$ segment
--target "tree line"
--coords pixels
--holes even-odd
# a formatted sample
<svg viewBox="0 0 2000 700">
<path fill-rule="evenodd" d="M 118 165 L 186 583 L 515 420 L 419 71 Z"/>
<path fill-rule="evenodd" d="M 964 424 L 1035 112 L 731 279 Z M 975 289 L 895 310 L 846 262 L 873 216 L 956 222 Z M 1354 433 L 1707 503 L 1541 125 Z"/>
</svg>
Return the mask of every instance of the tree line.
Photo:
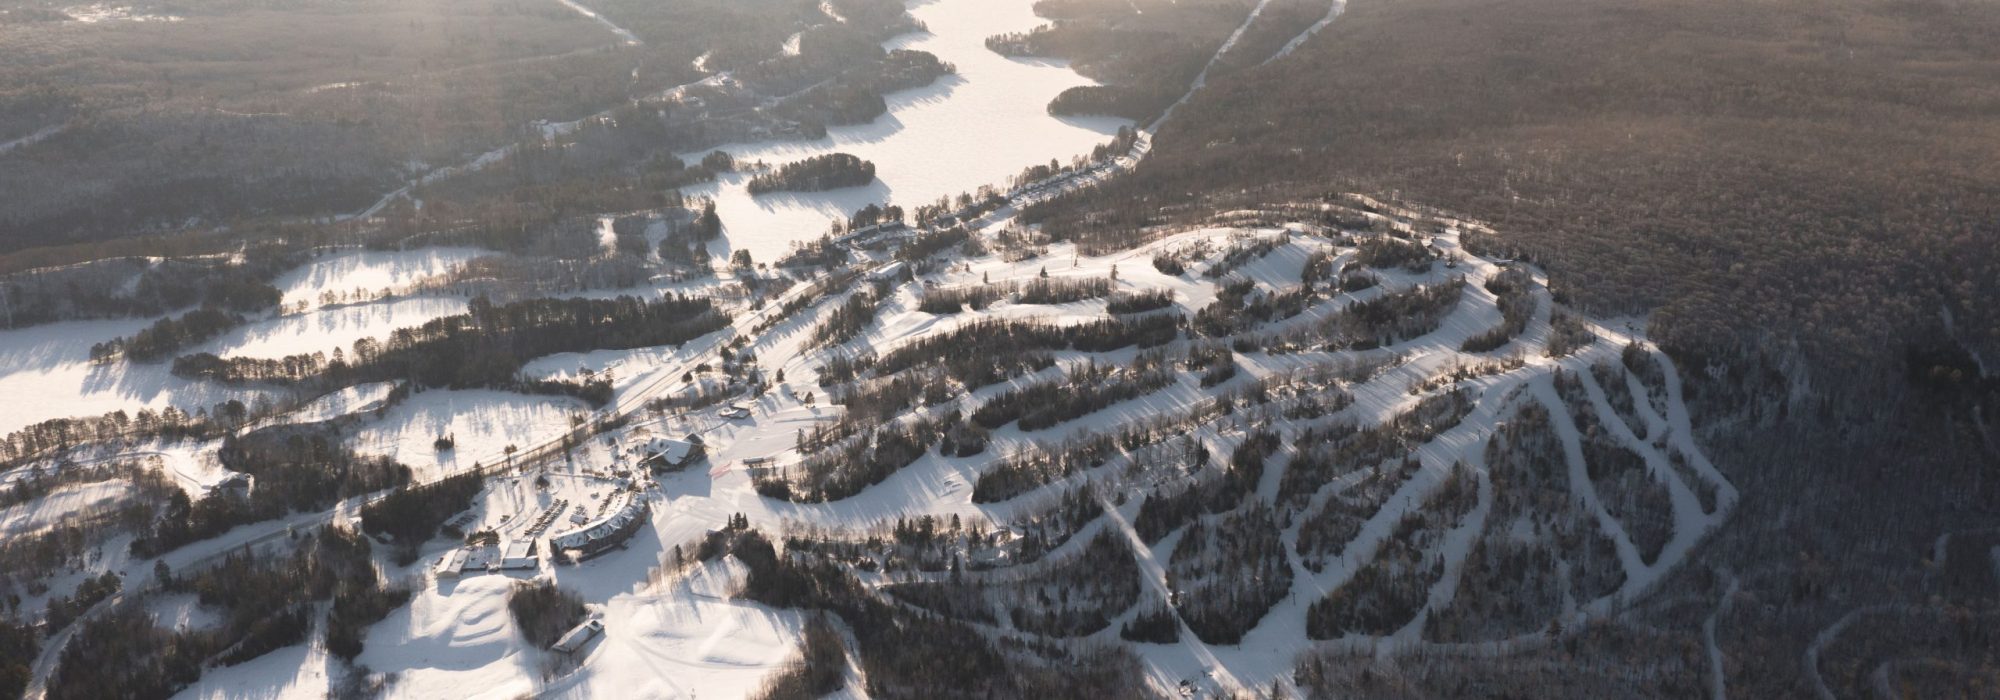
<svg viewBox="0 0 2000 700">
<path fill-rule="evenodd" d="M 421 486 L 399 488 L 383 497 L 368 503 L 361 510 L 361 528 L 370 535 L 386 535 L 393 538 L 396 561 L 405 565 L 414 562 L 419 546 L 437 535 L 441 526 L 455 515 L 468 509 L 484 486 L 484 471 L 476 467 Z"/>
<path fill-rule="evenodd" d="M 337 433 L 324 425 L 278 426 L 241 436 L 225 436 L 217 455 L 225 469 L 253 476 L 254 486 L 247 494 L 234 489 L 219 489 L 192 500 L 184 491 L 173 492 L 152 523 L 132 541 L 131 548 L 136 556 L 151 557 L 221 534 L 236 526 L 278 518 L 291 513 L 327 510 L 340 500 L 405 484 L 411 479 L 410 468 L 386 457 L 359 455 L 339 442 Z"/>
<path fill-rule="evenodd" d="M 675 295 L 649 301 L 627 296 L 614 299 L 531 299 L 496 305 L 475 297 L 467 314 L 434 319 L 421 326 L 397 329 L 385 343 L 368 338 L 356 342 L 351 356 L 337 349 L 330 361 L 319 353 L 275 359 L 223 358 L 204 353 L 177 358 L 172 366 L 176 376 L 231 382 L 278 382 L 332 388 L 373 381 L 406 380 L 418 386 L 454 388 L 513 385 L 521 366 L 530 359 L 555 353 L 679 344 L 726 326 L 729 320 L 708 299 Z"/>
<path fill-rule="evenodd" d="M 848 153 L 829 153 L 782 165 L 774 170 L 753 176 L 746 186 L 749 192 L 754 195 L 778 192 L 810 192 L 864 185 L 875 180 L 875 167 L 873 163 Z"/>
</svg>

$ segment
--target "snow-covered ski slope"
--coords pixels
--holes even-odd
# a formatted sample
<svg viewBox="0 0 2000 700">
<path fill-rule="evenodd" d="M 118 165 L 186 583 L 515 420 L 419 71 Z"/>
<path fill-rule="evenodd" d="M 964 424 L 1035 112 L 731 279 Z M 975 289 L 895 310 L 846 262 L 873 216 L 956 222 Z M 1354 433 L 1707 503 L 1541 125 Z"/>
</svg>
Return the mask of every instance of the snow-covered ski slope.
<svg viewBox="0 0 2000 700">
<path fill-rule="evenodd" d="M 879 304 L 876 320 L 855 339 L 834 348 L 808 348 L 806 334 L 788 327 L 755 340 L 750 347 L 783 368 L 790 383 L 763 399 L 754 422 L 722 424 L 713 430 L 721 476 L 685 475 L 662 483 L 672 505 L 660 511 L 664 521 L 741 511 L 762 528 L 799 528 L 859 539 L 880 523 L 928 515 L 1016 528 L 1062 494 L 1088 483 L 1110 512 L 1027 569 L 1048 569 L 1103 527 L 1129 532 L 1143 502 L 1222 477 L 1224 457 L 1253 431 L 1275 431 L 1284 441 L 1253 498 L 1278 511 L 1290 585 L 1235 644 L 1207 644 L 1184 627 L 1176 644 L 1133 644 L 1162 693 L 1197 677 L 1224 688 L 1259 688 L 1288 675 L 1298 654 L 1318 649 L 1364 653 L 1499 653 L 1548 643 L 1551 629 L 1572 629 L 1649 593 L 1703 536 L 1724 522 L 1738 495 L 1696 443 L 1675 366 L 1630 323 L 1577 318 L 1594 341 L 1562 357 L 1548 356 L 1555 305 L 1542 272 L 1511 262 L 1531 279 L 1532 315 L 1521 332 L 1496 350 L 1465 352 L 1465 341 L 1503 322 L 1488 283 L 1510 265 L 1466 252 L 1461 235 L 1471 224 L 1445 221 L 1437 233 L 1403 233 L 1411 243 L 1432 245 L 1442 258 L 1418 273 L 1400 267 L 1373 271 L 1380 284 L 1354 293 L 1318 291 L 1295 316 L 1249 326 L 1227 338 L 1180 338 L 1151 350 L 1054 351 L 1054 366 L 912 410 L 903 421 L 977 408 L 1016 388 L 1060 379 L 1084 362 L 1130 367 L 1142 353 L 1182 354 L 1192 347 L 1270 333 L 1312 330 L 1360 304 L 1462 276 L 1461 296 L 1433 329 L 1371 349 L 1299 348 L 1231 353 L 1239 376 L 1203 389 L 1199 370 L 1176 369 L 1165 387 L 1048 428 L 1025 432 L 1012 423 L 994 430 L 983 455 L 948 458 L 933 450 L 856 495 L 818 504 L 760 499 L 738 461 L 780 450 L 780 462 L 801 460 L 790 448 L 800 403 L 829 356 L 870 352 L 884 357 L 915 341 L 996 319 L 1068 326 L 1108 318 L 1103 300 L 1041 306 L 999 300 L 982 310 L 935 316 L 917 309 L 925 293 L 993 284 L 1113 278 L 1117 293 L 1170 290 L 1176 312 L 1192 314 L 1215 302 L 1220 287 L 1249 282 L 1253 298 L 1298 293 L 1307 259 L 1324 253 L 1335 270 L 1355 263 L 1358 241 L 1384 234 L 1326 229 L 1293 208 L 1242 214 L 1265 222 L 1255 228 L 1213 227 L 1167 235 L 1132 251 L 1101 257 L 1081 256 L 1064 244 L 1048 245 L 1038 257 L 1012 262 L 997 254 L 947 262 L 943 271 L 896 287 Z M 1308 608 L 1330 598 L 1368 606 L 1370 594 L 1349 588 L 1408 532 L 1398 525 L 1423 513 L 1457 464 L 1473 475 L 1477 502 L 1458 508 L 1422 554 L 1442 575 L 1411 577 L 1427 589 L 1417 608 L 1380 633 L 1330 635 L 1309 630 Z M 1427 632 L 1427 623 L 1467 597 L 1513 595 L 1509 590 L 1468 591 L 1467 564 L 1476 549 L 1531 545 L 1550 553 L 1561 577 L 1609 582 L 1596 588 L 1562 585 L 1561 601 L 1546 617 L 1499 631 Z M 976 502 L 974 485 L 1003 459 L 1084 435 L 1113 433 L 1143 422 L 1182 416 L 1207 416 L 1173 428 L 1218 457 L 1194 468 L 1139 448 L 996 502 Z M 1429 398 L 1454 392 L 1470 397 L 1469 408 L 1416 444 L 1399 445 L 1382 464 L 1356 464 L 1295 500 L 1277 489 L 1305 431 L 1345 423 L 1364 429 L 1388 424 Z M 1535 521 L 1564 518 L 1569 509 L 1496 514 L 1496 492 L 1522 480 L 1489 461 L 1497 435 L 1526 411 L 1551 439 L 1549 454 L 1524 460 L 1553 471 L 1579 527 L 1562 536 L 1608 541 L 1608 558 L 1562 542 Z M 1331 389 L 1353 396 L 1351 406 L 1299 421 L 1253 409 L 1217 416 L 1200 411 L 1203 403 L 1254 386 L 1278 386 L 1314 371 L 1379 365 L 1371 376 L 1337 380 Z M 1071 643 L 1118 642 L 1119 630 L 1154 599 L 1165 606 L 1175 592 L 1166 568 L 1184 523 L 1151 545 L 1133 535 L 1145 584 L 1141 601 L 1105 611 L 1111 623 Z M 1359 500 L 1373 509 L 1350 514 L 1361 524 L 1320 566 L 1308 567 L 1300 536 L 1329 510 L 1354 507 L 1341 493 L 1384 472 L 1391 483 L 1387 498 Z M 1266 239 L 1281 243 L 1217 279 L 1198 274 L 1234 246 Z M 1151 262 L 1156 255 L 1205 250 L 1181 276 L 1162 273 Z M 1415 218 L 1385 205 L 1370 205 L 1383 231 Z M 1004 580 L 1025 575 L 1003 565 L 968 578 Z M 1209 525 L 1246 504 L 1194 517 Z M 1406 457 L 1416 464 L 1405 478 L 1392 465 Z M 1024 634 L 1003 620 L 994 633 Z"/>
<path fill-rule="evenodd" d="M 858 544 L 898 521 L 928 517 L 1018 533 L 1045 530 L 1050 505 L 1088 484 L 1103 513 L 1070 527 L 1036 558 L 989 560 L 962 573 L 963 586 L 1005 607 L 1009 593 L 1079 568 L 1116 569 L 1086 557 L 1085 543 L 1107 533 L 1128 539 L 1140 584 L 1137 598 L 1105 602 L 1106 624 L 1078 634 L 1040 635 L 1002 615 L 981 629 L 1066 645 L 1123 644 L 1140 656 L 1153 689 L 1170 694 L 1186 679 L 1221 690 L 1285 684 L 1298 656 L 1307 652 L 1493 654 L 1534 647 L 1650 593 L 1700 539 L 1726 520 L 1737 492 L 1702 456 L 1672 363 L 1629 325 L 1581 319 L 1594 341 L 1562 357 L 1548 357 L 1555 307 L 1541 272 L 1526 268 L 1534 307 L 1525 329 L 1498 349 L 1468 354 L 1464 342 L 1503 321 L 1486 284 L 1506 266 L 1463 250 L 1461 224 L 1410 239 L 1433 245 L 1442 257 L 1419 272 L 1400 267 L 1368 271 L 1380 284 L 1351 293 L 1322 290 L 1294 316 L 1245 326 L 1235 338 L 1316 329 L 1361 303 L 1464 277 L 1457 301 L 1433 328 L 1375 348 L 1232 352 L 1237 377 L 1203 388 L 1198 370 L 1171 368 L 1169 385 L 1046 428 L 998 427 L 982 454 L 950 458 L 933 449 L 852 495 L 804 504 L 760 495 L 747 463 L 763 459 L 798 470 L 797 435 L 840 422 L 843 410 L 825 403 L 842 386 L 821 387 L 819 372 L 832 357 L 865 353 L 888 356 L 901 346 L 992 320 L 1072 326 L 1108 318 L 1103 299 L 1042 306 L 1002 298 L 983 309 L 933 315 L 918 308 L 926 294 L 992 284 L 1111 279 L 1117 294 L 1168 289 L 1175 303 L 1152 314 L 1191 314 L 1216 302 L 1223 287 L 1248 281 L 1257 297 L 1295 293 L 1317 252 L 1337 271 L 1356 260 L 1359 242 L 1384 234 L 1326 229 L 1289 207 L 1253 227 L 1220 226 L 1173 233 L 1129 252 L 1090 258 L 1057 243 L 1011 263 L 1002 252 L 938 260 L 932 273 L 888 287 L 871 322 L 846 343 L 814 347 L 811 331 L 864 285 L 823 301 L 751 339 L 745 349 L 787 380 L 748 403 L 753 416 L 729 421 L 706 411 L 641 424 L 613 438 L 629 445 L 648 435 L 700 433 L 710 446 L 710 466 L 661 477 L 651 526 L 628 551 L 547 573 L 576 588 L 622 623 L 604 644 L 539 686 L 526 662 L 491 655 L 434 666 L 396 662 L 410 690 L 476 678 L 511 691 L 532 686 L 565 695 L 615 682 L 687 698 L 712 674 L 775 666 L 769 658 L 718 664 L 674 655 L 683 619 L 709 605 L 761 606 L 732 600 L 727 586 L 698 594 L 713 565 L 687 577 L 649 578 L 676 544 L 688 545 L 738 512 L 760 530 Z M 1119 628 L 1154 606 L 1190 605 L 1175 552 L 1198 520 L 1207 529 L 1253 507 L 1276 511 L 1289 585 L 1230 643 L 1208 643 L 1183 622 L 1176 643 L 1126 642 Z M 1299 436 L 1345 423 L 1364 430 L 1388 424 L 1428 400 L 1456 392 L 1469 398 L 1468 408 L 1378 463 L 1345 465 L 1348 471 L 1293 494 L 1284 472 L 1299 457 Z M 980 498 L 977 484 L 1012 458 L 1084 435 L 1111 433 L 1166 420 L 1169 450 L 1137 447 L 1003 498 Z M 1145 502 L 1222 479 L 1231 451 L 1255 431 L 1274 431 L 1281 441 L 1256 489 L 1226 508 L 1196 514 L 1149 544 L 1135 529 Z M 1533 591 L 1495 590 L 1478 575 L 1509 545 L 1550 553 L 1559 602 L 1542 618 L 1493 623 L 1454 607 Z M 968 414 L 1013 390 L 1078 372 L 1082 362 L 1132 368 L 1144 353 L 1172 357 L 1232 339 L 1180 336 L 1162 345 L 1097 352 L 1055 350 L 1054 365 L 901 413 L 903 424 L 959 409 Z M 1416 539 L 1429 566 L 1386 579 L 1422 587 L 1414 608 L 1373 633 L 1328 634 L 1312 628 L 1310 608 L 1328 599 L 1368 607 L 1383 579 L 1367 572 Z M 946 572 L 907 566 L 914 553 L 891 544 L 868 551 L 875 566 L 853 571 L 887 600 L 915 608 L 898 590 L 909 581 L 946 581 Z M 390 619 L 401 637 L 412 624 L 449 639 L 464 605 L 495 606 L 450 599 L 497 594 L 463 583 L 423 591 L 409 615 L 429 622 Z M 750 646 L 795 642 L 799 619 L 775 610 L 776 630 L 746 625 L 721 610 L 709 649 L 734 659 Z M 1508 504 L 1524 463 L 1552 475 L 1564 507 L 1521 511 Z M 1374 506 L 1350 514 L 1360 523 L 1331 557 L 1301 544 L 1303 531 L 1357 502 Z M 1294 420 L 1284 415 L 1314 391 L 1353 397 L 1339 410 Z M 1200 274 L 1237 246 L 1263 241 L 1276 245 L 1216 279 Z M 1546 454 L 1512 449 L 1508 431 L 1509 424 L 1535 423 L 1547 435 Z M 1436 498 L 1459 464 L 1472 479 L 1471 502 L 1448 507 Z M 1203 405 L 1262 386 L 1270 401 L 1218 415 Z M 1277 390 L 1323 369 L 1341 375 L 1296 396 Z M 1151 263 L 1160 253 L 1185 257 L 1187 274 L 1166 275 Z M 1446 510 L 1434 537 L 1398 524 Z M 1197 466 L 1179 458 L 1179 444 L 1192 441 L 1216 457 Z M 572 461 L 602 467 L 614 458 L 596 442 Z M 1348 499 L 1349 492 L 1387 482 L 1385 498 Z M 943 549 L 973 560 L 970 544 L 947 536 Z M 1606 542 L 1602 553 L 1563 539 Z M 1457 632 L 1429 619 L 1446 616 L 1458 621 Z M 639 658 L 653 659 L 654 671 L 633 670 Z M 1536 525 L 1570 518 L 1571 530 Z M 714 688 L 747 686 L 716 676 Z"/>
</svg>

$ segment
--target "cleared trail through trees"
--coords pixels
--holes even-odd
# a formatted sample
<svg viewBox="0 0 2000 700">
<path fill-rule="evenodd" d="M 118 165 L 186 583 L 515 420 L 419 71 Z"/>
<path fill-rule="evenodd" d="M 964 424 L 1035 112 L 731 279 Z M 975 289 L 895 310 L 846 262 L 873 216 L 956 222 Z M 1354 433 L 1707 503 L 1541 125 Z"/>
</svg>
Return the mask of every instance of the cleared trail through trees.
<svg viewBox="0 0 2000 700">
<path fill-rule="evenodd" d="M 1703 623 L 1703 638 L 1710 665 L 1711 696 L 1713 700 L 1727 700 L 1726 682 L 1726 672 L 1723 655 L 1716 638 L 1717 621 L 1730 608 L 1739 586 L 1739 581 L 1734 574 L 1725 571 L 1721 572 L 1727 579 L 1726 587 L 1718 606 Z"/>
<path fill-rule="evenodd" d="M 1186 92 L 1143 130 L 1150 134 L 1158 131 L 1161 126 L 1171 118 L 1178 108 L 1190 100 L 1196 92 L 1205 86 L 1209 73 L 1237 43 L 1273 0 L 1259 0 L 1258 4 L 1253 8 L 1242 23 L 1237 27 L 1212 56 L 1197 75 Z"/>
<path fill-rule="evenodd" d="M 1327 14 L 1304 31 L 1289 41 L 1276 52 L 1259 65 L 1266 65 L 1290 54 L 1333 22 L 1343 13 L 1347 0 L 1332 0 Z"/>
<path fill-rule="evenodd" d="M 644 43 L 628 30 L 616 24 L 607 18 L 574 0 L 558 0 L 561 4 L 602 25 L 620 38 L 624 44 L 635 46 Z"/>
<path fill-rule="evenodd" d="M 28 146 L 53 136 L 67 129 L 67 124 L 57 124 L 40 129 L 25 136 L 8 141 L 0 142 L 0 156 L 17 149 Z"/>
</svg>

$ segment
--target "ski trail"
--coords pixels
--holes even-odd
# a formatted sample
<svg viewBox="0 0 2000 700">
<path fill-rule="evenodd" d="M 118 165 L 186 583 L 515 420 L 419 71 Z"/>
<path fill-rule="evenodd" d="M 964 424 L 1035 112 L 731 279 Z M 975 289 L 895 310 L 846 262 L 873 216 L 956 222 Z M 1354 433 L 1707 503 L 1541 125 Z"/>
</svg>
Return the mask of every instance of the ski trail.
<svg viewBox="0 0 2000 700">
<path fill-rule="evenodd" d="M 1723 656 L 1716 639 L 1716 631 L 1719 617 L 1729 609 L 1738 590 L 1739 580 L 1732 574 L 1726 571 L 1722 574 L 1727 577 L 1727 584 L 1722 597 L 1716 608 L 1703 623 L 1703 638 L 1710 664 L 1711 700 L 1727 700 L 1725 667 Z"/>
<path fill-rule="evenodd" d="M 1650 443 L 1658 443 L 1665 435 L 1668 428 L 1666 419 L 1659 406 L 1655 406 L 1651 393 L 1647 391 L 1645 385 L 1634 373 L 1628 371 L 1623 373 L 1627 390 L 1634 398 L 1634 408 L 1645 425 L 1647 432 L 1644 437 Z"/>
<path fill-rule="evenodd" d="M 1363 525 L 1360 532 L 1317 574 L 1302 569 L 1295 570 L 1294 591 L 1307 593 L 1306 600 L 1317 600 L 1347 584 L 1358 571 L 1376 558 L 1385 541 L 1392 536 L 1396 525 L 1406 514 L 1422 507 L 1425 499 L 1448 479 L 1455 464 L 1478 462 L 1481 458 L 1472 454 L 1481 450 L 1506 401 L 1506 386 L 1487 387 L 1464 420 L 1410 452 L 1422 465 L 1398 486 L 1396 491 Z M 1445 539 L 1463 538 L 1463 550 L 1456 558 L 1461 566 L 1475 532 L 1466 532 L 1465 522 L 1461 522 Z M 1297 552 L 1299 534 L 1306 519 L 1303 515 L 1281 537 L 1290 551 Z M 1481 505 L 1463 519 L 1484 523 L 1486 494 L 1482 485 Z M 1368 472 L 1364 469 L 1345 476 L 1357 479 Z M 1327 494 L 1316 496 L 1322 508 Z"/>
<path fill-rule="evenodd" d="M 1210 72 L 1236 44 L 1263 12 L 1272 0 L 1259 0 L 1244 21 L 1231 34 L 1212 56 L 1197 75 L 1187 91 L 1157 118 L 1142 130 L 1154 134 L 1184 104 L 1203 88 Z"/>
<path fill-rule="evenodd" d="M 1678 368 L 1666 354 L 1650 343 L 1643 346 L 1661 367 L 1667 389 L 1669 437 L 1674 445 L 1696 472 L 1718 487 L 1717 504 L 1714 517 L 1718 525 L 1733 508 L 1739 497 L 1738 489 L 1709 460 L 1695 442 L 1691 419 L 1684 397 L 1682 383 Z"/>
<path fill-rule="evenodd" d="M 849 624 L 837 615 L 827 615 L 826 620 L 840 636 L 843 648 L 843 694 L 855 700 L 869 700 L 867 675 L 859 656 L 860 645 Z"/>
<path fill-rule="evenodd" d="M 1449 607 L 1457 593 L 1466 561 L 1481 535 L 1486 532 L 1494 498 L 1491 479 L 1481 450 L 1467 450 L 1467 454 L 1478 461 L 1475 465 L 1470 459 L 1467 464 L 1476 481 L 1477 502 L 1474 509 L 1465 514 L 1457 525 L 1442 538 L 1436 550 L 1444 562 L 1444 570 L 1439 579 L 1432 587 L 1425 605 L 1411 621 L 1393 635 L 1397 644 L 1406 645 L 1421 643 L 1423 627 L 1432 613 Z"/>
<path fill-rule="evenodd" d="M 1344 11 L 1346 0 L 1332 0 L 1328 14 L 1286 44 L 1259 65 L 1266 65 L 1288 55 L 1335 21 Z"/>
<path fill-rule="evenodd" d="M 574 0 L 557 0 L 562 4 L 583 16 L 604 26 L 621 39 L 626 46 L 637 46 L 643 43 L 630 31 L 614 23 L 607 18 Z"/>
<path fill-rule="evenodd" d="M 1125 537 L 1128 547 L 1140 569 L 1146 590 L 1151 593 L 1155 602 L 1170 611 L 1174 610 L 1171 590 L 1167 584 L 1166 572 L 1155 549 L 1146 545 L 1128 518 L 1110 502 L 1100 499 L 1107 520 Z M 1173 616 L 1178 630 L 1179 645 L 1188 649 L 1206 667 L 1220 673 L 1221 677 L 1236 685 L 1241 685 L 1230 670 L 1175 612 Z M 1169 555 L 1188 529 L 1184 526 L 1162 539 L 1158 546 Z M 1145 601 L 1140 600 L 1131 605 L 1131 611 L 1140 610 Z M 1108 626 L 1104 632 L 1110 632 L 1114 627 Z M 1138 502 L 1134 501 L 1130 506 L 1137 508 Z"/>
<path fill-rule="evenodd" d="M 1860 607 L 1850 611 L 1815 636 L 1807 648 L 1804 657 L 1805 672 L 1817 697 L 1823 700 L 1837 700 L 1837 696 L 1827 684 L 1820 671 L 1821 656 L 1825 647 L 1839 638 L 1841 634 L 1861 616 L 1882 613 L 1893 613 L 1905 615 L 1918 614 L 1922 609 L 1917 606 L 1895 603 L 1886 603 Z"/>
<path fill-rule="evenodd" d="M 1577 375 L 1599 420 L 1613 439 L 1640 456 L 1645 464 L 1650 477 L 1666 486 L 1669 492 L 1675 528 L 1668 542 L 1645 573 L 1650 580 L 1665 572 L 1660 563 L 1679 561 L 1712 524 L 1692 489 L 1678 477 L 1664 454 L 1631 432 L 1630 428 L 1612 407 L 1592 372 L 1586 371 Z"/>
<path fill-rule="evenodd" d="M 1890 679 L 1890 674 L 1897 660 L 1891 659 L 1878 664 L 1869 676 L 1878 696 L 1886 700 L 1893 700 L 1897 697 Z"/>
<path fill-rule="evenodd" d="M 1948 336 L 1970 356 L 1982 377 L 1993 376 L 1985 360 L 1972 343 L 1967 343 L 1960 335 L 1953 315 L 1948 307 L 1940 307 L 1940 316 Z M 5 147 L 0 147 L 0 151 L 4 151 Z"/>
<path fill-rule="evenodd" d="M 1619 592 L 1609 597 L 1623 597 L 1641 577 L 1646 568 L 1631 538 L 1620 522 L 1610 515 L 1595 487 L 1590 480 L 1582 447 L 1581 434 L 1569 409 L 1555 389 L 1552 377 L 1545 376 L 1537 379 L 1531 386 L 1531 390 L 1551 416 L 1551 422 L 1562 444 L 1572 493 L 1596 521 L 1605 535 L 1611 539 L 1626 577 Z"/>
<path fill-rule="evenodd" d="M 57 124 L 43 128 L 20 138 L 0 143 L 0 156 L 19 148 L 25 147 L 46 139 L 63 131 L 67 128 L 67 124 Z"/>
</svg>

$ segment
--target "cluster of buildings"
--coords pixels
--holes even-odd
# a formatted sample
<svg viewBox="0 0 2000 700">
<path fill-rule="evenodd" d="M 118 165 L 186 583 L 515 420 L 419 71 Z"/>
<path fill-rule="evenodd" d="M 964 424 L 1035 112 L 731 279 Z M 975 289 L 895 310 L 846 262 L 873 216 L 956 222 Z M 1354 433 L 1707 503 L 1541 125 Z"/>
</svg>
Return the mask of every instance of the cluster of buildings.
<svg viewBox="0 0 2000 700">
<path fill-rule="evenodd" d="M 433 567 L 433 572 L 440 578 L 457 578 L 467 573 L 493 573 L 512 570 L 533 570 L 539 568 L 538 544 L 532 539 L 512 539 L 499 546 L 471 546 L 455 548 L 444 554 Z"/>
<path fill-rule="evenodd" d="M 627 490 L 620 490 L 605 502 L 597 518 L 586 522 L 574 529 L 552 536 L 549 540 L 552 553 L 559 553 L 574 561 L 580 561 L 596 555 L 625 541 L 647 521 L 650 511 L 648 500 L 642 494 Z"/>
<path fill-rule="evenodd" d="M 591 498 L 589 503 L 576 505 L 568 521 L 572 528 L 545 538 L 540 534 L 560 520 L 563 513 L 572 511 L 568 499 L 555 499 L 527 528 L 505 535 L 486 531 L 470 545 L 446 552 L 433 564 L 433 573 L 440 579 L 457 578 L 467 574 L 538 570 L 545 556 L 560 562 L 575 562 L 594 556 L 623 543 L 649 520 L 650 506 L 647 497 L 628 480 L 585 477 L 613 487 L 601 499 Z"/>
</svg>

